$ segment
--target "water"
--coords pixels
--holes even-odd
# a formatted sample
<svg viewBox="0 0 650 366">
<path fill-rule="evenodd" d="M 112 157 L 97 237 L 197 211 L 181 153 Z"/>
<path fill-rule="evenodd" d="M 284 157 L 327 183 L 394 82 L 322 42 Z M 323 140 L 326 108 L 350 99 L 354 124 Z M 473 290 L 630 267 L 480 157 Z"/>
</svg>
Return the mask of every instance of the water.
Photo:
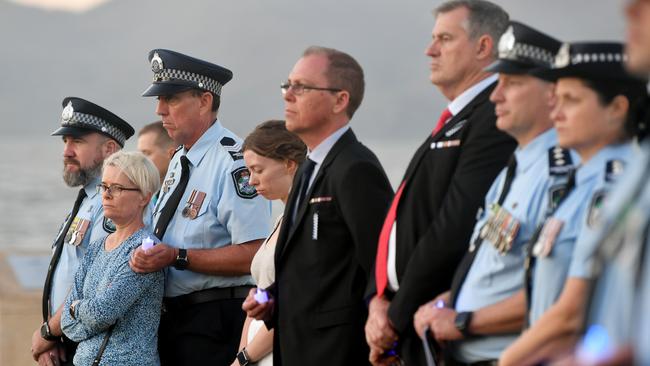
<svg viewBox="0 0 650 366">
<path fill-rule="evenodd" d="M 23 138 L 1 137 L 0 142 L 0 167 L 1 176 L 0 183 L 0 250 L 17 250 L 23 252 L 47 253 L 62 222 L 72 206 L 78 190 L 66 186 L 61 178 L 62 166 L 62 143 L 60 138 L 48 136 Z M 420 141 L 364 141 L 361 136 L 362 141 L 377 154 L 394 188 L 398 184 L 408 163 Z M 274 204 L 274 214 L 279 214 L 282 205 Z M 133 150 L 136 143 L 131 140 L 125 149 Z"/>
</svg>

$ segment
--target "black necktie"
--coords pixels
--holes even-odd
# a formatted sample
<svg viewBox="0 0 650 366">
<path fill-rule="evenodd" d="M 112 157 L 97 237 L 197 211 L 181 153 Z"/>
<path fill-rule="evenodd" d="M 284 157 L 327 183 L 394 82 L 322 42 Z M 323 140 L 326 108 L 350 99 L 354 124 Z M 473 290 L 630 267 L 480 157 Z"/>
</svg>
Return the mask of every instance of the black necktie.
<svg viewBox="0 0 650 366">
<path fill-rule="evenodd" d="M 471 251 L 467 251 L 456 270 L 450 288 L 450 298 L 451 306 L 454 308 L 458 293 L 467 275 L 483 241 L 478 235 L 475 240 L 474 249 Z M 505 179 L 501 192 L 497 201 L 497 205 L 502 205 L 510 189 L 515 176 L 517 164 L 515 155 L 513 154 L 508 162 Z"/>
<path fill-rule="evenodd" d="M 50 307 L 49 303 L 53 276 L 62 252 L 67 231 L 68 231 L 78 212 L 83 199 L 87 196 L 83 187 L 79 192 L 71 212 L 66 222 L 62 231 L 60 231 L 55 243 L 55 250 L 50 263 L 44 286 L 42 304 L 43 321 L 47 321 L 49 317 Z"/>
<path fill-rule="evenodd" d="M 298 186 L 298 193 L 293 201 L 290 212 L 291 216 L 289 221 L 290 225 L 293 225 L 295 217 L 297 213 L 299 206 L 304 199 L 308 188 L 310 179 L 315 167 L 316 163 L 308 158 L 303 162 L 302 172 Z"/>
<path fill-rule="evenodd" d="M 299 206 L 303 202 L 308 188 L 310 179 L 315 167 L 316 163 L 308 158 L 307 158 L 305 162 L 305 169 L 301 177 L 300 193 L 297 201 L 296 202 Z"/>
<path fill-rule="evenodd" d="M 179 183 L 165 204 L 165 205 L 161 211 L 160 215 L 155 227 L 154 233 L 161 241 L 166 231 L 167 227 L 177 208 L 186 189 L 189 178 L 189 161 L 186 156 L 181 156 L 180 159 L 182 171 Z"/>
<path fill-rule="evenodd" d="M 545 219 L 536 229 L 527 246 L 526 255 L 524 262 L 524 267 L 525 271 L 524 278 L 524 282 L 526 294 L 526 304 L 528 313 L 530 312 L 532 298 L 533 276 L 533 270 L 536 262 L 536 258 L 533 254 L 533 249 L 539 238 L 546 222 Z M 551 209 L 547 211 L 546 218 L 551 217 L 564 200 L 571 192 L 575 186 L 575 179 L 576 169 L 572 169 L 568 174 L 566 185 L 557 201 Z M 525 327 L 529 327 L 528 320 L 530 318 L 526 317 Z"/>
</svg>

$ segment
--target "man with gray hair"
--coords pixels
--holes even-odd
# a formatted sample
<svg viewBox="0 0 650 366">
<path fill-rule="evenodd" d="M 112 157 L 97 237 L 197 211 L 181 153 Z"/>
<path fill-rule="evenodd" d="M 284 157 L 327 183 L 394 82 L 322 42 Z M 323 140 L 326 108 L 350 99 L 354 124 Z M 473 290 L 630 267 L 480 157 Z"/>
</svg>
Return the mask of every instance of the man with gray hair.
<svg viewBox="0 0 650 366">
<path fill-rule="evenodd" d="M 62 101 L 61 126 L 51 134 L 61 137 L 64 145 L 63 154 L 63 181 L 70 187 L 81 187 L 71 212 L 61 226 L 60 230 L 52 246 L 52 256 L 44 286 L 42 308 L 43 324 L 33 333 L 31 350 L 34 360 L 43 365 L 72 365 L 72 359 L 77 345 L 62 334 L 60 321 L 64 302 L 73 283 L 75 273 L 90 243 L 103 238 L 116 230 L 113 223 L 104 217 L 101 196 L 95 187 L 100 183 L 103 161 L 122 148 L 126 140 L 134 134 L 133 128 L 124 120 L 102 107 L 81 98 L 69 97 Z"/>
<path fill-rule="evenodd" d="M 366 326 L 366 339 L 371 348 L 370 361 L 376 364 L 388 364 L 398 357 L 407 365 L 425 365 L 421 341 L 414 331 L 412 324 L 413 316 L 419 305 L 425 303 L 432 295 L 448 290 L 456 267 L 466 250 L 476 218 L 476 212 L 493 180 L 505 165 L 516 144 L 514 140 L 496 128 L 494 106 L 488 98 L 494 88 L 497 76 L 483 70 L 497 58 L 496 43 L 508 24 L 508 14 L 496 5 L 483 0 L 443 2 L 434 12 L 436 20 L 432 35 L 432 40 L 425 53 L 432 58 L 430 80 L 450 102 L 424 143 L 416 152 L 397 191 L 383 225 L 378 245 L 374 279 L 371 283 L 366 294 L 370 301 L 369 316 Z"/>
</svg>

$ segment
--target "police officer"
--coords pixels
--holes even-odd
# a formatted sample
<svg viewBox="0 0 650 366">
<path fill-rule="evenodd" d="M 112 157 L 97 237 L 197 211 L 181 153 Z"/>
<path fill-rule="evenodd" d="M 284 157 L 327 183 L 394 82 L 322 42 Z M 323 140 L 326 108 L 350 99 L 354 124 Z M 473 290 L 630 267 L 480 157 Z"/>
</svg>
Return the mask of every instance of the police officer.
<svg viewBox="0 0 650 366">
<path fill-rule="evenodd" d="M 433 301 L 420 307 L 414 318 L 414 327 L 424 339 L 424 329 L 428 327 L 437 341 L 453 341 L 447 365 L 489 363 L 496 361 L 501 353 L 517 336 L 522 327 L 525 315 L 525 299 L 522 287 L 523 267 L 526 245 L 547 213 L 553 209 L 554 197 L 565 187 L 574 157 L 568 151 L 557 146 L 557 138 L 550 115 L 554 93 L 554 84 L 530 75 L 533 70 L 551 67 L 561 42 L 519 22 L 512 21 L 499 42 L 499 59 L 487 68 L 490 72 L 499 72 L 499 81 L 490 98 L 496 104 L 497 126 L 517 140 L 518 146 L 510 162 L 493 183 L 485 199 L 485 208 L 474 229 L 469 252 L 461 263 L 452 282 L 452 291 L 441 295 Z"/>
<path fill-rule="evenodd" d="M 251 260 L 270 229 L 270 203 L 258 195 L 253 187 L 248 184 L 248 171 L 244 164 L 241 148 L 242 140 L 223 126 L 217 117 L 222 86 L 232 79 L 232 72 L 226 68 L 169 50 L 155 49 L 148 54 L 154 76 L 153 82 L 142 96 L 158 96 L 157 110 L 169 135 L 180 146 L 170 163 L 159 198 L 153 210 L 152 227 L 162 243 L 147 251 L 136 250 L 130 264 L 135 272 L 149 272 L 166 268 L 165 308 L 159 330 L 159 349 L 162 365 L 229 365 L 236 353 L 244 319 L 241 304 L 253 282 L 249 274 Z"/>
<path fill-rule="evenodd" d="M 102 238 L 115 231 L 113 224 L 103 216 L 101 197 L 96 188 L 100 182 L 103 160 L 122 148 L 126 140 L 134 134 L 134 129 L 122 119 L 104 108 L 81 98 L 67 97 L 62 101 L 61 127 L 53 132 L 53 136 L 62 136 L 64 145 L 63 158 L 64 167 L 63 178 L 66 184 L 71 187 L 82 186 L 72 210 L 64 222 L 52 246 L 53 254 L 47 274 L 43 295 L 43 322 L 40 328 L 35 331 L 32 340 L 32 356 L 41 364 L 59 364 L 62 360 L 71 366 L 76 344 L 62 335 L 60 324 L 62 306 L 74 279 L 74 275 L 89 243 Z"/>
<path fill-rule="evenodd" d="M 530 259 L 536 263 L 530 279 L 530 300 L 529 321 L 532 326 L 504 352 L 499 364 L 510 365 L 534 364 L 548 359 L 559 353 L 568 351 L 572 345 L 567 340 L 576 336 L 580 328 L 591 273 L 590 259 L 595 249 L 580 239 L 597 228 L 604 198 L 633 155 L 632 139 L 640 132 L 635 113 L 637 104 L 646 98 L 645 81 L 629 75 L 623 68 L 623 46 L 618 43 L 592 43 L 564 44 L 556 56 L 555 69 L 539 74 L 551 80 L 557 80 L 556 93 L 557 103 L 552 114 L 561 146 L 575 149 L 582 160 L 573 180 L 574 188 L 551 217 L 547 219 L 536 240 L 531 241 Z"/>
<path fill-rule="evenodd" d="M 609 365 L 650 364 L 650 314 L 648 310 L 650 303 L 650 260 L 646 230 L 650 217 L 650 186 L 647 182 L 650 172 L 650 145 L 646 142 L 632 161 L 623 178 L 613 191 L 603 209 L 602 229 L 589 238 L 590 244 L 598 247 L 594 260 L 593 275 L 595 279 L 587 310 L 586 333 L 576 355 L 581 362 L 588 361 L 595 363 L 603 362 Z M 629 71 L 644 76 L 650 75 L 650 3 L 642 0 L 628 1 L 626 8 L 628 35 L 626 50 L 628 58 L 626 64 Z M 646 101 L 644 108 L 639 108 L 638 118 L 647 125 L 649 105 Z"/>
</svg>

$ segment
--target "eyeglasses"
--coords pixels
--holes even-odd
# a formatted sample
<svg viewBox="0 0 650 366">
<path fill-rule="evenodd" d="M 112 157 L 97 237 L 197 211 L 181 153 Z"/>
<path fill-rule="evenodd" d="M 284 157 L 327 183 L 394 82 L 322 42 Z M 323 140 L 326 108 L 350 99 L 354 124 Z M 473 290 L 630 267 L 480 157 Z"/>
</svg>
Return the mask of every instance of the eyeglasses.
<svg viewBox="0 0 650 366">
<path fill-rule="evenodd" d="M 334 88 L 330 88 L 311 86 L 304 85 L 300 84 L 282 83 L 280 86 L 283 97 L 290 91 L 293 95 L 298 96 L 302 95 L 305 91 L 312 90 L 317 90 L 335 92 L 339 92 L 343 89 Z"/>
<path fill-rule="evenodd" d="M 140 191 L 140 189 L 136 188 L 128 188 L 117 185 L 111 185 L 109 186 L 105 184 L 99 184 L 95 187 L 97 188 L 97 193 L 98 193 L 102 194 L 106 192 L 112 197 L 119 197 L 123 191 Z"/>
</svg>

